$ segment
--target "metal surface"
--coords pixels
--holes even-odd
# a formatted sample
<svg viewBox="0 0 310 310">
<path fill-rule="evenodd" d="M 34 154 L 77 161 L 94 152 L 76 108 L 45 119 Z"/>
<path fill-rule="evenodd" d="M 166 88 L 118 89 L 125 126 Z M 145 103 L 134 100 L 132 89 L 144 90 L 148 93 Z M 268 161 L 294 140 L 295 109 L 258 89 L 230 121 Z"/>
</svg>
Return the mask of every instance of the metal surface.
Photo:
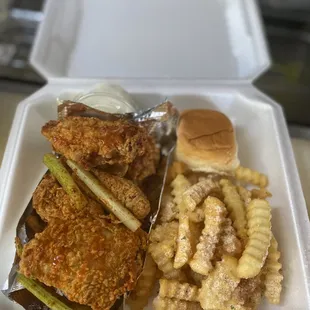
<svg viewBox="0 0 310 310">
<path fill-rule="evenodd" d="M 36 30 L 43 17 L 42 8 L 42 1 L 20 1 L 17 0 L 8 2 L 7 1 L 6 8 L 3 7 L 1 16 L 0 21 L 0 78 L 4 78 L 26 82 L 44 83 L 44 81 L 31 67 L 28 61 L 33 42 L 36 34 Z"/>
</svg>

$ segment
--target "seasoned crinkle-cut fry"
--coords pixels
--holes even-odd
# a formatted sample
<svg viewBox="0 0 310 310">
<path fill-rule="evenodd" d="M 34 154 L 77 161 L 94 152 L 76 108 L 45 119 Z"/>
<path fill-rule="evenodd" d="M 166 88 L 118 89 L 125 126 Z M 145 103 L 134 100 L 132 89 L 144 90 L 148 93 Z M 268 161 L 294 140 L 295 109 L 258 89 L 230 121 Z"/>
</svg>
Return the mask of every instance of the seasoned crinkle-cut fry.
<svg viewBox="0 0 310 310">
<path fill-rule="evenodd" d="M 167 188 L 165 188 L 162 196 L 160 212 L 159 217 L 159 221 L 162 223 L 164 223 L 172 221 L 178 218 L 178 209 L 171 194 Z"/>
<path fill-rule="evenodd" d="M 195 251 L 199 238 L 201 231 L 201 225 L 198 223 L 191 222 L 188 215 L 184 211 L 184 213 L 180 212 L 179 225 L 177 244 L 177 249 L 176 254 L 174 260 L 174 267 L 179 268 L 183 267 L 192 257 Z"/>
<path fill-rule="evenodd" d="M 223 229 L 222 233 L 220 237 L 220 242 L 216 250 L 217 254 L 215 255 L 218 257 L 222 257 L 224 254 L 232 256 L 237 256 L 241 254 L 242 250 L 242 245 L 236 234 L 236 232 L 233 226 L 232 227 L 232 222 L 230 218 L 226 218 L 223 224 Z"/>
<path fill-rule="evenodd" d="M 269 238 L 269 242 L 271 238 L 271 209 L 269 203 L 265 200 L 259 199 L 255 199 L 253 200 L 252 200 L 247 209 L 248 233 L 249 236 L 255 232 L 265 232 L 267 233 L 266 238 Z"/>
<path fill-rule="evenodd" d="M 184 272 L 180 269 L 176 269 L 175 270 L 173 261 L 174 262 L 173 258 L 175 253 L 171 246 L 164 243 L 165 242 L 162 242 L 158 243 L 151 243 L 149 246 L 148 250 L 158 267 L 163 273 L 166 279 L 175 279 L 181 281 L 182 281 L 186 280 L 186 276 Z"/>
<path fill-rule="evenodd" d="M 203 178 L 197 183 L 193 185 L 184 192 L 182 197 L 183 203 L 186 209 L 190 211 L 194 211 L 197 205 L 201 202 L 208 196 L 211 191 L 219 187 L 218 183 L 214 181 L 210 178 Z"/>
<path fill-rule="evenodd" d="M 222 179 L 220 182 L 224 196 L 224 201 L 229 212 L 230 212 L 230 216 L 233 222 L 233 225 L 237 232 L 238 237 L 243 240 L 247 240 L 246 225 L 246 217 L 244 205 L 237 191 L 237 188 L 227 179 Z"/>
<path fill-rule="evenodd" d="M 251 184 L 256 185 L 262 188 L 266 187 L 268 184 L 268 180 L 267 176 L 258 172 L 259 171 L 252 170 L 249 168 L 248 168 L 240 166 L 235 170 L 235 176 L 237 180 L 243 181 Z"/>
<path fill-rule="evenodd" d="M 272 197 L 272 194 L 265 188 L 262 188 L 258 189 L 253 189 L 251 190 L 251 194 L 253 199 L 265 199 L 269 197 Z"/>
<path fill-rule="evenodd" d="M 159 242 L 163 241 L 167 242 L 171 241 L 174 245 L 173 247 L 175 247 L 176 242 L 177 238 L 178 230 L 179 225 L 177 221 L 171 221 L 173 222 L 165 223 L 156 226 L 151 232 L 149 238 L 150 242 Z"/>
<path fill-rule="evenodd" d="M 221 309 L 225 308 L 225 302 L 230 300 L 233 292 L 241 280 L 236 276 L 236 270 L 238 262 L 236 258 L 228 256 L 223 256 L 223 261 L 217 262 L 215 268 L 209 275 L 206 279 L 202 281 L 202 286 L 199 292 L 199 300 L 201 305 L 204 310 L 215 309 Z"/>
<path fill-rule="evenodd" d="M 166 180 L 166 184 L 170 184 L 179 174 L 183 174 L 189 171 L 189 170 L 188 166 L 184 163 L 179 161 L 174 161 L 168 169 L 167 174 Z"/>
<path fill-rule="evenodd" d="M 241 186 L 237 186 L 237 190 L 245 206 L 247 206 L 250 202 L 252 198 L 252 192 L 245 188 L 246 187 Z"/>
<path fill-rule="evenodd" d="M 180 208 L 181 203 L 183 198 L 182 197 L 183 193 L 191 186 L 191 184 L 188 180 L 183 174 L 179 174 L 172 182 L 171 184 L 172 190 L 172 196 L 173 194 L 175 204 Z"/>
<path fill-rule="evenodd" d="M 205 217 L 203 205 L 200 205 L 202 206 L 198 206 L 194 211 L 187 211 L 186 213 L 188 216 L 190 221 L 196 223 L 202 223 L 204 221 L 204 217 Z M 176 219 L 179 219 L 180 216 L 179 213 L 176 215 Z"/>
<path fill-rule="evenodd" d="M 154 310 L 201 310 L 201 308 L 198 302 L 193 302 L 171 298 L 164 298 L 159 296 L 155 298 L 153 302 L 153 306 Z"/>
<path fill-rule="evenodd" d="M 261 274 L 253 278 L 247 279 L 242 279 L 233 293 L 231 299 L 226 303 L 227 309 L 231 309 L 233 307 L 237 309 L 247 309 L 249 310 L 256 309 L 260 303 L 262 295 Z"/>
<path fill-rule="evenodd" d="M 187 214 L 189 217 L 190 221 L 197 223 L 200 223 L 204 221 L 205 216 L 203 204 L 202 206 L 198 206 L 195 210 L 191 212 L 187 212 Z"/>
<path fill-rule="evenodd" d="M 201 282 L 206 279 L 206 276 L 202 275 L 198 273 L 197 273 L 191 269 L 189 267 L 189 271 L 188 275 L 192 282 L 196 285 L 200 287 L 201 287 Z"/>
<path fill-rule="evenodd" d="M 197 301 L 198 299 L 198 287 L 194 285 L 192 285 L 188 283 L 181 283 L 175 280 L 160 279 L 160 285 L 159 296 L 162 297 L 175 298 L 180 300 L 193 301 Z"/>
<path fill-rule="evenodd" d="M 204 225 L 205 225 L 196 248 L 196 252 L 193 257 L 189 264 L 192 270 L 203 275 L 207 275 L 213 267 L 211 262 L 216 246 L 219 241 L 223 223 L 225 219 L 226 213 L 226 209 L 224 203 L 218 199 L 210 196 L 204 201 L 204 208 L 205 216 Z"/>
<path fill-rule="evenodd" d="M 250 203 L 247 209 L 248 231 L 249 238 L 244 251 L 239 261 L 237 271 L 239 278 L 250 278 L 254 277 L 259 274 L 263 266 L 268 253 L 268 249 L 270 245 L 271 233 L 271 210 L 269 205 L 266 200 L 253 199 Z"/>
<path fill-rule="evenodd" d="M 219 310 L 255 310 L 257 309 L 253 309 L 243 305 L 234 304 L 233 302 L 227 302 L 226 306 L 223 308 Z"/>
<path fill-rule="evenodd" d="M 183 271 L 178 269 L 175 269 L 173 265 L 174 263 L 174 257 L 176 249 L 176 244 L 178 233 L 178 222 L 175 221 L 167 223 L 157 225 L 155 229 L 153 229 L 150 235 L 150 244 L 148 250 L 159 269 L 163 272 L 165 277 L 169 279 L 175 279 L 183 281 L 186 277 Z"/>
<path fill-rule="evenodd" d="M 282 289 L 282 285 L 281 283 L 283 280 L 283 276 L 281 272 L 282 265 L 279 261 L 281 255 L 278 249 L 278 244 L 274 236 L 272 236 L 268 254 L 264 268 L 265 276 L 264 285 L 265 287 L 264 294 L 268 301 L 272 304 L 280 304 L 280 297 Z"/>
<path fill-rule="evenodd" d="M 153 287 L 156 281 L 157 271 L 157 267 L 155 263 L 150 254 L 147 254 L 143 270 L 137 282 L 135 289 L 131 293 L 129 297 L 126 302 L 130 307 L 131 310 L 143 310 L 147 304 L 150 296 L 152 292 Z"/>
</svg>

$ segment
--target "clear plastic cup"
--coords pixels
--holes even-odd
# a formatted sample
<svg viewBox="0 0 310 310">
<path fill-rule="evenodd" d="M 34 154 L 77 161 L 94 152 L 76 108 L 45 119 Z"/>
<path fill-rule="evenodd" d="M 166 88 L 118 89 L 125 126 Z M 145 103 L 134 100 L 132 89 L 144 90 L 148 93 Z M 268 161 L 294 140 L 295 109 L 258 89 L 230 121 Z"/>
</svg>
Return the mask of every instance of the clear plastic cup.
<svg viewBox="0 0 310 310">
<path fill-rule="evenodd" d="M 89 106 L 96 109 L 107 112 L 112 113 L 126 113 L 133 112 L 138 110 L 138 106 L 127 92 L 122 88 L 118 85 L 104 84 L 98 84 L 93 88 L 87 92 L 77 94 L 73 99 L 73 101 L 80 102 Z"/>
</svg>

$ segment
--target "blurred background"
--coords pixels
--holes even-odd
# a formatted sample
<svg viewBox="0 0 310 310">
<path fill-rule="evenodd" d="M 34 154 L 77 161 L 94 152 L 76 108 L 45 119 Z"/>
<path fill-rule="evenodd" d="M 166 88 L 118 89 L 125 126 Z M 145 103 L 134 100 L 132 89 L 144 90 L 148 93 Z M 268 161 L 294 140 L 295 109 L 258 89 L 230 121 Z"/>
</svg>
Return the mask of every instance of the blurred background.
<svg viewBox="0 0 310 310">
<path fill-rule="evenodd" d="M 310 162 L 306 160 L 310 153 L 310 10 L 310 0 L 258 0 L 261 9 L 273 64 L 269 71 L 255 81 L 255 85 L 282 105 L 285 111 L 300 173 L 304 187 L 310 183 Z M 0 0 L 0 164 L 17 103 L 22 99 L 42 86 L 46 82 L 28 65 L 28 59 L 34 39 L 37 27 L 43 18 L 42 9 L 44 0 Z M 305 191 L 306 199 L 310 201 L 310 191 Z"/>
</svg>

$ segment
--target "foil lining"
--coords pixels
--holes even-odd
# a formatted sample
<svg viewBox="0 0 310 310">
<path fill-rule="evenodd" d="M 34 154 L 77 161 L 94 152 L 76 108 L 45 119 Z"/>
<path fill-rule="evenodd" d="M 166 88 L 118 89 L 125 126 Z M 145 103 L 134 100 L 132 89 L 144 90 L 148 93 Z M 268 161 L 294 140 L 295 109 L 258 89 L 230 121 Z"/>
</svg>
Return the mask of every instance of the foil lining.
<svg viewBox="0 0 310 310">
<path fill-rule="evenodd" d="M 106 120 L 115 120 L 122 119 L 131 120 L 139 123 L 147 128 L 150 135 L 153 135 L 161 151 L 161 158 L 157 174 L 146 179 L 142 185 L 143 190 L 149 199 L 151 204 L 151 211 L 149 215 L 142 224 L 142 228 L 148 232 L 151 230 L 160 210 L 160 204 L 168 166 L 176 141 L 176 128 L 179 116 L 177 109 L 168 101 L 147 110 L 123 114 L 110 114 L 77 102 L 69 101 L 60 101 L 58 107 L 58 119 L 62 119 L 68 116 L 96 117 Z M 3 294 L 13 301 L 19 304 L 28 310 L 43 310 L 50 309 L 26 290 L 16 281 L 19 259 L 17 253 L 8 276 L 1 290 Z M 18 223 L 16 230 L 16 237 L 18 237 L 23 245 L 34 237 L 35 233 L 29 219 L 35 219 L 37 225 L 43 229 L 45 224 L 38 216 L 32 206 L 32 201 L 31 199 Z M 125 305 L 126 295 L 125 298 L 118 300 L 115 304 L 112 309 L 124 309 Z M 61 291 L 47 287 L 47 289 L 58 296 L 63 301 L 64 297 Z M 82 309 L 78 304 L 67 301 L 65 302 L 74 309 Z M 90 307 L 83 307 L 83 309 L 91 309 Z"/>
</svg>

